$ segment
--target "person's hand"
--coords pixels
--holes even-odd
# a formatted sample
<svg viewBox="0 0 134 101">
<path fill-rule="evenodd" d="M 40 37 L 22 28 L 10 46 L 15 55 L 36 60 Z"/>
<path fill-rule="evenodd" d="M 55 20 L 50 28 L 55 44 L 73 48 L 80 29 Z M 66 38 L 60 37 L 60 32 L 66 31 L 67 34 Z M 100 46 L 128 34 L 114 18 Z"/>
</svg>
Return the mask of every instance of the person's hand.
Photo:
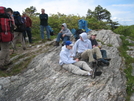
<svg viewBox="0 0 134 101">
<path fill-rule="evenodd" d="M 93 48 L 97 46 L 93 45 Z"/>
<path fill-rule="evenodd" d="M 74 60 L 77 62 L 80 60 L 77 58 Z"/>
<path fill-rule="evenodd" d="M 64 37 L 66 35 L 64 34 L 61 36 Z"/>
</svg>

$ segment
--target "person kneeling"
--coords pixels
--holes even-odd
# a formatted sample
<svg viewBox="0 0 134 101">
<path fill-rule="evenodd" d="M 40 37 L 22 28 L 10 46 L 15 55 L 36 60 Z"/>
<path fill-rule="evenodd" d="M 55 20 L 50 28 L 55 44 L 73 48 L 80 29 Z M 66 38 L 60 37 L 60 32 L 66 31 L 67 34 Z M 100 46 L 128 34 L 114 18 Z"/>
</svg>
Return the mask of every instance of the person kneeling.
<svg viewBox="0 0 134 101">
<path fill-rule="evenodd" d="M 78 57 L 77 59 L 75 59 L 73 58 L 72 53 L 72 47 L 73 45 L 71 41 L 66 41 L 64 46 L 63 46 L 61 51 L 60 54 L 60 58 L 59 63 L 62 67 L 70 72 L 71 72 L 78 75 L 86 75 L 91 76 L 92 75 L 92 71 L 93 71 L 88 65 L 87 63 L 83 61 L 79 61 Z"/>
</svg>

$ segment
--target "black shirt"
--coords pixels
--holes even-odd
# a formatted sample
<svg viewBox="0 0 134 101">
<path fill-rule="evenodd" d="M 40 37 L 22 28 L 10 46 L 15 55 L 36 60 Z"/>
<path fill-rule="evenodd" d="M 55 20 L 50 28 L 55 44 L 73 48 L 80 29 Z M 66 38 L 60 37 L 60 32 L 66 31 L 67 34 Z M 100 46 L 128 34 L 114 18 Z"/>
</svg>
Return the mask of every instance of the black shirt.
<svg viewBox="0 0 134 101">
<path fill-rule="evenodd" d="M 91 39 L 90 37 L 90 40 L 93 47 L 93 45 L 97 46 L 98 44 L 96 40 L 97 39 Z"/>
<path fill-rule="evenodd" d="M 40 14 L 39 19 L 40 17 L 40 25 L 47 26 L 48 24 L 48 15 L 46 14 Z"/>
</svg>

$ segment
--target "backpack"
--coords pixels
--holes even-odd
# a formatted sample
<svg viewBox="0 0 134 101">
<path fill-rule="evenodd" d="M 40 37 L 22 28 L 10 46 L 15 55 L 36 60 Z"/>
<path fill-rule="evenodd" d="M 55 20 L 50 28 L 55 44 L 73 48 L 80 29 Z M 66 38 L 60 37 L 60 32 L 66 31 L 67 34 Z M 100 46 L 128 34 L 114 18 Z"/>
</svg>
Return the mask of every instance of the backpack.
<svg viewBox="0 0 134 101">
<path fill-rule="evenodd" d="M 74 35 L 75 37 L 76 42 L 79 38 L 79 35 L 84 32 L 86 32 L 82 29 L 77 29 Z"/>
<path fill-rule="evenodd" d="M 13 14 L 15 22 L 15 25 L 18 27 L 14 30 L 20 32 L 26 31 L 25 30 L 25 24 L 24 19 L 23 19 L 18 11 L 14 11 Z"/>
<path fill-rule="evenodd" d="M 88 25 L 86 20 L 82 19 L 81 18 L 78 22 L 79 29 L 84 29 L 86 32 L 87 33 L 92 30 L 88 29 Z"/>
<path fill-rule="evenodd" d="M 13 28 L 12 30 L 13 26 L 13 22 L 10 16 L 6 11 L 6 8 L 2 6 L 0 6 L 0 42 L 9 42 L 13 40 L 13 33 L 12 35 Z"/>
<path fill-rule="evenodd" d="M 52 36 L 54 35 L 53 30 L 50 26 L 48 26 L 50 33 L 51 37 Z"/>
</svg>

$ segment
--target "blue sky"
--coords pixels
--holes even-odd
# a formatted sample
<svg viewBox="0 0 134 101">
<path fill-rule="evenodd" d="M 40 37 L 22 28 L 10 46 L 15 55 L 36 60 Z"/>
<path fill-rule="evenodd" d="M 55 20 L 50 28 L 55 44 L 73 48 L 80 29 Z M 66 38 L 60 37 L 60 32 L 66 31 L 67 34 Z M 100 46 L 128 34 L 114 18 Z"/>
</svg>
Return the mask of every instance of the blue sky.
<svg viewBox="0 0 134 101">
<path fill-rule="evenodd" d="M 36 8 L 38 13 L 39 12 L 40 14 L 40 9 L 43 8 L 45 9 L 46 13 L 50 15 L 51 14 L 57 14 L 57 12 L 63 13 L 67 15 L 70 14 L 78 15 L 82 16 L 86 16 L 88 8 L 89 9 L 93 10 L 92 11 L 99 5 L 105 9 L 106 9 L 110 12 L 112 16 L 111 19 L 114 21 L 118 21 L 120 24 L 125 25 L 134 25 L 134 0 L 0 0 L 0 4 L 1 6 L 10 7 L 14 10 L 16 11 L 20 11 L 21 14 L 23 10 L 31 6 L 37 7 Z"/>
</svg>

